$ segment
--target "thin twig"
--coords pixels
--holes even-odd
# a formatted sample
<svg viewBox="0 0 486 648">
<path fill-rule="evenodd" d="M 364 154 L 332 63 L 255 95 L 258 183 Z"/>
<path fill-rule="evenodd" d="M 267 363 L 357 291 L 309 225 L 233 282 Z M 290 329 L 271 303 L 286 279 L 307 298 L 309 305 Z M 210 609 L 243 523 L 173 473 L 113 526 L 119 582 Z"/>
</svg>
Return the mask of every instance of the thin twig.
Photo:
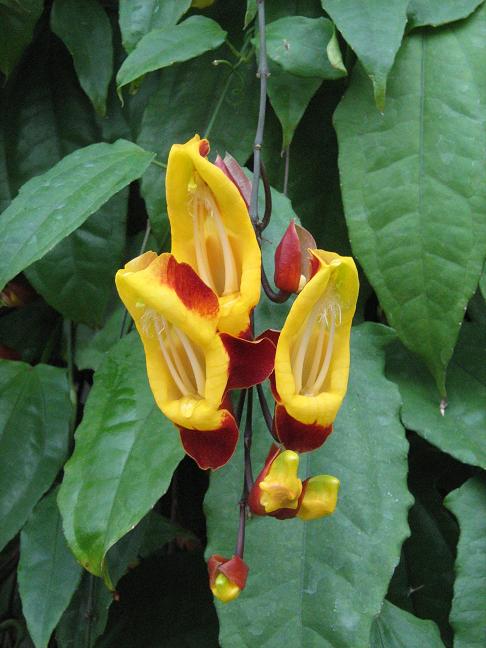
<svg viewBox="0 0 486 648">
<path fill-rule="evenodd" d="M 244 405 L 247 391 L 246 389 L 243 389 L 240 393 L 236 409 L 235 417 L 238 427 L 239 427 L 241 420 Z"/>
<path fill-rule="evenodd" d="M 284 150 L 284 163 L 285 161 L 284 172 L 283 193 L 286 197 L 288 193 L 289 172 L 289 168 L 290 150 L 288 145 Z"/>
<path fill-rule="evenodd" d="M 264 215 L 261 221 L 257 223 L 256 227 L 260 241 L 261 243 L 261 234 L 269 224 L 272 212 L 272 203 L 271 188 L 263 161 L 261 161 L 260 166 L 261 176 L 264 188 L 265 202 L 265 210 Z"/>
<path fill-rule="evenodd" d="M 272 302 L 277 303 L 283 303 L 289 299 L 290 293 L 285 292 L 279 289 L 278 291 L 273 290 L 266 275 L 264 267 L 262 262 L 261 273 L 261 278 L 262 286 L 266 295 Z"/>
<path fill-rule="evenodd" d="M 257 75 L 260 79 L 260 92 L 259 111 L 257 127 L 253 149 L 254 153 L 253 176 L 252 190 L 250 204 L 250 215 L 254 224 L 258 224 L 258 193 L 261 165 L 261 151 L 262 147 L 265 122 L 267 87 L 267 80 L 269 75 L 266 51 L 265 24 L 265 7 L 264 0 L 257 0 L 259 37 L 259 61 Z"/>
<path fill-rule="evenodd" d="M 273 427 L 273 417 L 271 413 L 264 393 L 262 384 L 257 384 L 257 392 L 259 400 L 260 407 L 268 430 L 274 440 L 278 443 L 280 443 L 279 439 L 275 435 Z"/>
</svg>

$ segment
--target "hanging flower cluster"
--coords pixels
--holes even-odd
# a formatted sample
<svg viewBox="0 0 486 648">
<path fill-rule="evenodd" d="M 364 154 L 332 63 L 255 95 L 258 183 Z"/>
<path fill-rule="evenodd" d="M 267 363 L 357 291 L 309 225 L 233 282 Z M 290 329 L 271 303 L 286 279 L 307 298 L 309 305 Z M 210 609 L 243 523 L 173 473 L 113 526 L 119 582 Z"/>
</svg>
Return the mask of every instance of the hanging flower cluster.
<svg viewBox="0 0 486 648">
<path fill-rule="evenodd" d="M 268 515 L 281 520 L 296 517 L 308 521 L 331 514 L 336 506 L 339 480 L 329 475 L 312 476 L 303 481 L 298 477 L 299 454 L 319 448 L 329 435 L 346 392 L 349 369 L 349 336 L 358 293 L 357 271 L 353 259 L 317 249 L 313 237 L 292 221 L 275 253 L 275 283 L 279 291 L 278 302 L 297 292 L 281 332 L 269 330 L 254 339 L 252 312 L 260 297 L 261 277 L 264 287 L 269 285 L 263 270 L 259 242 L 263 225 L 252 222 L 248 209 L 252 185 L 233 157 L 208 161 L 209 142 L 196 136 L 185 144 L 171 147 L 165 181 L 172 242 L 171 253 L 146 252 L 130 262 L 116 274 L 117 289 L 138 330 L 145 349 L 148 378 L 155 399 L 162 412 L 178 427 L 184 449 L 204 469 L 218 469 L 230 460 L 237 446 L 240 412 L 234 413 L 229 393 L 234 390 L 249 390 L 247 407 L 251 407 L 251 388 L 269 378 L 275 402 L 273 421 L 268 423 L 273 440 L 265 465 L 254 483 L 249 468 L 249 444 L 245 443 L 245 480 L 236 553 L 230 560 L 216 554 L 209 559 L 209 583 L 214 595 L 225 603 L 236 598 L 246 584 L 248 569 L 243 560 L 246 508 L 256 515 Z M 271 416 L 261 386 L 258 393 L 268 421 Z M 268 296 L 277 295 L 268 287 Z"/>
</svg>

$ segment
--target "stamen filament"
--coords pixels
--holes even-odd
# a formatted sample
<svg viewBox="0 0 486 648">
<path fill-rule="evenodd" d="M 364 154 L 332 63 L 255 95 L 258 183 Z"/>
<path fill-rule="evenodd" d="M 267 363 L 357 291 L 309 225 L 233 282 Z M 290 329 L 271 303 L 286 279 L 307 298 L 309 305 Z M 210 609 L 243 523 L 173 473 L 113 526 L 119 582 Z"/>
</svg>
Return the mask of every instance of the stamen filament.
<svg viewBox="0 0 486 648">
<path fill-rule="evenodd" d="M 171 353 L 177 370 L 180 376 L 186 387 L 190 388 L 192 394 L 194 392 L 194 381 L 188 376 L 176 345 L 176 341 L 174 339 L 174 333 L 177 333 L 178 331 L 176 327 L 171 327 L 171 325 L 167 325 L 165 331 L 166 329 L 166 337 L 168 344 L 169 350 Z"/>
<path fill-rule="evenodd" d="M 215 284 L 211 273 L 205 240 L 204 229 L 204 222 L 203 205 L 196 195 L 194 196 L 192 214 L 194 238 L 197 265 L 198 273 L 206 285 L 216 292 Z"/>
<path fill-rule="evenodd" d="M 319 313 L 318 304 L 316 304 L 310 314 L 301 337 L 296 343 L 296 352 L 292 362 L 292 368 L 294 377 L 296 393 L 300 393 L 302 386 L 302 376 L 305 358 L 314 324 Z"/>
<path fill-rule="evenodd" d="M 205 376 L 203 370 L 190 341 L 184 333 L 176 327 L 174 327 L 174 331 L 178 337 L 183 346 L 189 360 L 193 372 L 197 387 L 197 391 L 202 398 L 205 394 Z"/>
<path fill-rule="evenodd" d="M 314 395 L 319 392 L 323 385 L 328 372 L 332 356 L 336 321 L 335 311 L 333 307 L 331 310 L 331 319 L 328 342 L 325 357 L 318 376 L 310 392 L 310 395 Z"/>
<path fill-rule="evenodd" d="M 223 295 L 231 294 L 238 291 L 238 284 L 236 266 L 234 257 L 226 230 L 223 223 L 218 207 L 209 189 L 205 192 L 206 203 L 212 214 L 218 234 L 223 254 L 224 268 L 225 274 Z"/>
<path fill-rule="evenodd" d="M 326 327 L 321 325 L 319 331 L 318 338 L 315 350 L 312 364 L 305 387 L 305 392 L 309 393 L 316 381 L 322 356 Z"/>
<path fill-rule="evenodd" d="M 166 348 L 165 347 L 165 343 L 162 336 L 162 332 L 154 321 L 154 326 L 159 343 L 160 348 L 170 373 L 180 391 L 181 391 L 182 395 L 187 396 L 191 394 L 191 390 L 189 390 L 179 375 Z"/>
</svg>

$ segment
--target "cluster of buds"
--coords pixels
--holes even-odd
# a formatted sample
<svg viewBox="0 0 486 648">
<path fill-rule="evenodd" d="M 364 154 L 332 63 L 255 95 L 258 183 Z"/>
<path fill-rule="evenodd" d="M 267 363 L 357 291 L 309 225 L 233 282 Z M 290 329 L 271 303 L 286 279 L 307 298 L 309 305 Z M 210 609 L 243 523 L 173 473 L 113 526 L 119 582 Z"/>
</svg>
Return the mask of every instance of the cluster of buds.
<svg viewBox="0 0 486 648">
<path fill-rule="evenodd" d="M 238 443 L 240 417 L 233 412 L 230 393 L 234 389 L 248 390 L 269 378 L 275 402 L 273 421 L 269 427 L 274 440 L 263 469 L 254 483 L 247 475 L 242 501 L 255 515 L 311 520 L 331 514 L 336 506 L 339 480 L 327 475 L 312 476 L 302 481 L 298 477 L 299 454 L 320 448 L 332 430 L 332 425 L 346 393 L 349 369 L 349 337 L 358 291 L 357 271 L 353 259 L 317 249 L 314 238 L 292 220 L 275 253 L 275 283 L 281 295 L 297 294 L 281 331 L 267 330 L 255 339 L 251 314 L 260 297 L 261 281 L 267 286 L 259 242 L 263 223 L 252 222 L 248 209 L 252 185 L 237 162 L 229 156 L 209 162 L 209 142 L 196 136 L 184 144 L 171 147 L 166 174 L 167 209 L 171 228 L 171 253 L 146 252 L 130 262 L 116 274 L 116 287 L 135 324 L 145 348 L 148 378 L 155 399 L 162 412 L 178 427 L 183 447 L 202 469 L 218 469 L 230 460 Z M 245 586 L 248 570 L 243 560 L 243 545 L 240 541 L 231 560 L 215 554 L 209 561 L 210 589 L 223 602 L 234 600 Z M 250 463 L 245 450 L 245 476 Z"/>
</svg>

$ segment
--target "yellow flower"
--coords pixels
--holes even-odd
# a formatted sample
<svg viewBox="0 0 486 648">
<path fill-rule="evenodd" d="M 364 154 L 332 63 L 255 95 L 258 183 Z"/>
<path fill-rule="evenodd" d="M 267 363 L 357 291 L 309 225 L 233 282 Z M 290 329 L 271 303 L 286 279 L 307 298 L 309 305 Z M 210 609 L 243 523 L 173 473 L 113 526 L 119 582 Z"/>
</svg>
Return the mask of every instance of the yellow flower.
<svg viewBox="0 0 486 648">
<path fill-rule="evenodd" d="M 219 330 L 237 336 L 247 335 L 251 311 L 258 302 L 260 293 L 261 254 L 246 205 L 237 187 L 218 166 L 208 161 L 206 156 L 210 149 L 207 140 L 201 140 L 197 134 L 186 143 L 172 146 L 169 156 L 166 180 L 167 205 L 172 235 L 172 252 L 178 261 L 188 263 L 206 284 L 217 294 L 219 301 Z"/>
<path fill-rule="evenodd" d="M 212 555 L 208 561 L 209 582 L 210 588 L 214 596 L 224 603 L 227 603 L 236 599 L 245 587 L 249 569 L 245 562 L 239 556 L 235 555 L 229 560 L 219 555 Z"/>
<path fill-rule="evenodd" d="M 312 450 L 320 446 L 331 432 L 333 423 L 347 390 L 350 360 L 350 331 L 357 300 L 359 283 L 356 267 L 352 258 L 320 250 L 313 250 L 312 254 L 318 262 L 317 270 L 294 301 L 278 339 L 275 361 L 274 392 L 277 402 L 274 420 L 276 434 L 286 448 L 300 452 Z"/>
<path fill-rule="evenodd" d="M 318 475 L 305 480 L 303 484 L 303 494 L 300 506 L 296 516 L 306 521 L 320 518 L 332 514 L 336 508 L 338 491 L 340 483 L 336 477 L 325 475 Z"/>
<path fill-rule="evenodd" d="M 226 463 L 234 452 L 238 436 L 238 429 L 226 394 L 229 389 L 241 388 L 263 381 L 272 370 L 274 347 L 269 340 L 253 342 L 218 333 L 219 310 L 218 297 L 200 279 L 188 264 L 177 262 L 173 255 L 167 253 L 158 256 L 153 252 L 147 252 L 130 262 L 116 274 L 116 285 L 121 298 L 133 318 L 145 349 L 148 379 L 157 404 L 164 414 L 179 427 L 184 448 L 202 468 L 216 468 Z"/>
</svg>

